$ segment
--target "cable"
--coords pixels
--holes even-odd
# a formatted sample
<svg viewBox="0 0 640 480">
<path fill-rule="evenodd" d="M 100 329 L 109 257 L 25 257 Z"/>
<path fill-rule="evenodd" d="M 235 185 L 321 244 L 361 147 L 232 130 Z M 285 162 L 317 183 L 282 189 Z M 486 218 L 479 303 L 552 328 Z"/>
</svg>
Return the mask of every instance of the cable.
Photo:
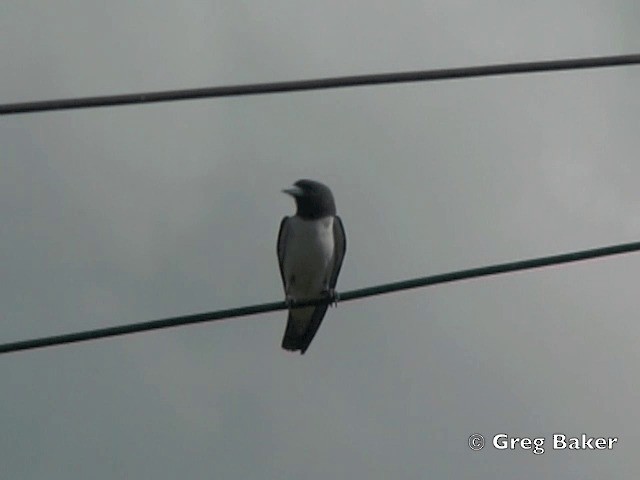
<svg viewBox="0 0 640 480">
<path fill-rule="evenodd" d="M 276 93 L 371 85 L 424 81 L 430 81 L 477 77 L 563 70 L 570 70 L 640 64 L 640 53 L 627 55 L 580 58 L 559 60 L 503 64 L 431 70 L 361 75 L 304 80 L 239 85 L 118 95 L 26 102 L 0 105 L 0 115 L 121 105 L 220 97 Z"/>
<path fill-rule="evenodd" d="M 469 279 L 561 264 L 608 256 L 640 251 L 640 241 L 574 252 L 464 270 L 407 280 L 354 290 L 340 294 L 340 301 L 347 301 L 414 288 L 423 287 Z M 46 347 L 160 329 L 270 312 L 288 308 L 284 301 L 275 302 L 170 318 L 68 334 L 21 341 L 0 345 L 0 354 Z M 311 306 L 328 303 L 327 298 L 297 302 L 296 306 Z"/>
</svg>

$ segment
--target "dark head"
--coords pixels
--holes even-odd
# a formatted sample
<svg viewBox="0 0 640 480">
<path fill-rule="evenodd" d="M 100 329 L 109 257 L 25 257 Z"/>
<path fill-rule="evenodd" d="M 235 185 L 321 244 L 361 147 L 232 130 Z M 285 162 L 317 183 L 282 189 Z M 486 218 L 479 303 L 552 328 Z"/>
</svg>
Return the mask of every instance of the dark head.
<svg viewBox="0 0 640 480">
<path fill-rule="evenodd" d="M 297 215 L 305 219 L 316 219 L 336 214 L 336 207 L 332 193 L 328 187 L 321 183 L 312 180 L 304 179 L 296 181 L 294 186 L 282 191 L 294 197 L 297 208 Z"/>
</svg>

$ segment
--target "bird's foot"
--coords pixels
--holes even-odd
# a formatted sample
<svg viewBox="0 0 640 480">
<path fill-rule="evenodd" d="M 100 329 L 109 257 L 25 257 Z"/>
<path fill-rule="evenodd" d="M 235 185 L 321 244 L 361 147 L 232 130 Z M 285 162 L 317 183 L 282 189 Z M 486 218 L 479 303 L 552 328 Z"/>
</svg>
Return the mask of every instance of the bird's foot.
<svg viewBox="0 0 640 480">
<path fill-rule="evenodd" d="M 324 290 L 323 289 L 322 296 L 327 298 L 330 300 L 329 305 L 332 306 L 337 307 L 338 302 L 340 299 L 339 293 L 333 288 L 329 288 Z"/>
</svg>

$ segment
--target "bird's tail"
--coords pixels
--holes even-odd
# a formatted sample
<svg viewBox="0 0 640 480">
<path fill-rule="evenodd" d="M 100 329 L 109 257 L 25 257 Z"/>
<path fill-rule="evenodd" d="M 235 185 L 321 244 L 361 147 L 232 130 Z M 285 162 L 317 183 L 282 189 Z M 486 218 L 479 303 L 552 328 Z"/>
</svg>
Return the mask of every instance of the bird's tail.
<svg viewBox="0 0 640 480">
<path fill-rule="evenodd" d="M 291 351 L 299 351 L 304 354 L 312 341 L 328 309 L 328 305 L 321 305 L 313 307 L 308 307 L 289 310 L 287 324 L 282 342 L 282 348 Z"/>
<path fill-rule="evenodd" d="M 290 351 L 296 351 L 300 349 L 300 335 L 297 334 L 289 321 L 282 340 L 282 349 Z"/>
<path fill-rule="evenodd" d="M 289 310 L 286 328 L 282 340 L 282 348 L 289 351 L 297 351 L 301 349 L 303 337 L 306 329 L 302 328 L 305 317 L 309 317 L 311 313 L 306 313 L 302 315 L 302 309 L 297 309 L 293 314 L 293 310 Z"/>
</svg>

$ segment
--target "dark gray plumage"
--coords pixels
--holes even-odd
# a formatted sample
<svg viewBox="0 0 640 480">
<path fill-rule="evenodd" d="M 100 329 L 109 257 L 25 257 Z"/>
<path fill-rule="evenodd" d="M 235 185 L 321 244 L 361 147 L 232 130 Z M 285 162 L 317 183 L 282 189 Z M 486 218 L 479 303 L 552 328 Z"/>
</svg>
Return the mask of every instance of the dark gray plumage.
<svg viewBox="0 0 640 480">
<path fill-rule="evenodd" d="M 304 179 L 296 182 L 293 187 L 282 191 L 295 199 L 297 209 L 296 216 L 284 217 L 280 226 L 277 249 L 279 264 L 286 298 L 288 302 L 327 296 L 335 300 L 335 288 L 346 250 L 346 237 L 341 219 L 337 216 L 334 198 L 329 188 L 321 183 Z M 328 305 L 321 305 L 316 307 L 290 308 L 287 324 L 282 343 L 282 348 L 304 354 L 314 337 L 326 313 Z"/>
</svg>

